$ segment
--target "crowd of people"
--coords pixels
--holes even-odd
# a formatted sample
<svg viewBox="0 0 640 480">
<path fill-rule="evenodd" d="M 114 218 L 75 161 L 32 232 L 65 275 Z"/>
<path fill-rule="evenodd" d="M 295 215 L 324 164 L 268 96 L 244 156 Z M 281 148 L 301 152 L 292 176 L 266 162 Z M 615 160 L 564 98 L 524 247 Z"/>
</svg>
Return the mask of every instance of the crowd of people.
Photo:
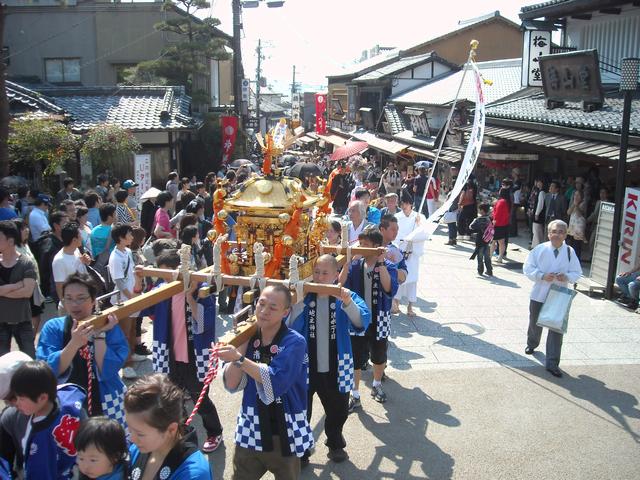
<svg viewBox="0 0 640 480">
<path fill-rule="evenodd" d="M 83 321 L 107 300 L 114 304 L 163 286 L 162 279 L 152 282 L 135 272 L 141 264 L 176 270 L 181 262 L 177 251 L 183 243 L 191 246 L 191 270 L 213 265 L 211 238 L 214 190 L 224 188 L 229 195 L 252 174 L 248 168 L 208 174 L 202 183 L 172 171 L 162 192 L 140 201 L 137 182 L 98 176 L 95 188 L 80 192 L 69 178 L 55 197 L 24 188 L 14 197 L 0 188 L 0 308 L 6 313 L 0 321 L 0 398 L 9 403 L 0 421 L 0 467 L 28 478 L 115 478 L 210 479 L 212 474 L 204 454 L 216 451 L 223 441 L 222 425 L 214 402 L 206 394 L 198 407 L 207 439 L 199 446 L 194 429 L 185 423 L 185 400 L 197 402 L 205 384 L 212 345 L 216 342 L 215 318 L 218 312 L 233 312 L 241 298 L 231 286 L 214 296 L 199 298 L 197 282 L 181 293 L 119 321 L 114 317 L 100 330 Z M 313 268 L 313 283 L 342 286 L 334 296 L 309 293 L 293 305 L 290 289 L 277 285 L 263 288 L 254 306 L 258 332 L 242 346 L 221 345 L 215 352 L 224 363 L 222 378 L 227 391 L 242 392 L 242 405 L 236 424 L 233 479 L 259 478 L 269 470 L 279 479 L 297 479 L 313 452 L 315 437 L 309 423 L 316 394 L 325 413 L 324 427 L 329 460 L 340 463 L 348 458 L 343 428 L 350 413 L 367 406 L 361 395 L 363 369 L 372 368 L 371 400 L 382 403 L 389 398 L 383 386 L 392 319 L 406 303 L 406 315 L 415 317 L 421 261 L 427 239 L 426 218 L 436 210 L 442 184 L 426 164 L 417 168 L 417 175 L 402 175 L 392 163 L 383 170 L 351 168 L 340 163 L 327 177 L 333 212 L 324 241 L 327 245 L 365 247 L 370 252 L 341 266 L 334 255 L 320 255 Z M 513 205 L 526 205 L 532 229 L 532 249 L 523 271 L 534 282 L 530 307 L 530 325 L 525 353 L 531 354 L 541 341 L 536 319 L 551 284 L 571 285 L 581 275 L 579 242 L 587 243 L 586 225 L 593 211 L 583 178 L 576 178 L 571 190 L 537 179 L 529 194 L 518 177 L 502 181 L 495 205 L 478 201 L 478 185 L 471 177 L 449 211 L 449 246 L 474 234 L 479 275 L 493 275 L 492 252 L 497 251 L 497 263 L 503 262 L 516 218 Z M 547 369 L 558 377 L 562 334 L 554 334 L 547 339 Z M 640 267 L 624 276 L 627 294 L 638 296 Z M 155 374 L 139 378 L 133 365 L 150 357 Z M 151 350 L 142 342 L 143 317 L 153 318 Z M 43 322 L 41 318 L 47 303 L 58 315 Z M 225 219 L 233 236 L 234 214 Z M 12 338 L 19 349 L 11 352 Z"/>
</svg>

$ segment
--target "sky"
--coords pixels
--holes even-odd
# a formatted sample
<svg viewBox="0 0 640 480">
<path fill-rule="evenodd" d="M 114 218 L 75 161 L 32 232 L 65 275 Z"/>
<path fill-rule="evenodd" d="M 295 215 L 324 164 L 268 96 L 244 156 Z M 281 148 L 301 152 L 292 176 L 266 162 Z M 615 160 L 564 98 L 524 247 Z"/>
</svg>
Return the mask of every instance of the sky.
<svg viewBox="0 0 640 480">
<path fill-rule="evenodd" d="M 296 82 L 302 82 L 303 90 L 319 91 L 326 86 L 326 75 L 340 71 L 341 66 L 354 63 L 364 50 L 376 46 L 407 47 L 441 35 L 455 28 L 460 20 L 466 20 L 499 10 L 501 14 L 519 24 L 518 14 L 522 6 L 537 3 L 541 0 L 447 0 L 443 1 L 425 0 L 286 0 L 282 8 L 268 8 L 264 1 L 256 8 L 243 9 L 242 58 L 246 76 L 254 80 L 257 62 L 256 48 L 261 38 L 263 47 L 263 75 L 274 90 L 288 96 L 291 88 L 293 66 L 296 65 Z M 227 33 L 232 34 L 231 0 L 212 0 L 211 15 L 222 22 L 220 28 Z"/>
</svg>

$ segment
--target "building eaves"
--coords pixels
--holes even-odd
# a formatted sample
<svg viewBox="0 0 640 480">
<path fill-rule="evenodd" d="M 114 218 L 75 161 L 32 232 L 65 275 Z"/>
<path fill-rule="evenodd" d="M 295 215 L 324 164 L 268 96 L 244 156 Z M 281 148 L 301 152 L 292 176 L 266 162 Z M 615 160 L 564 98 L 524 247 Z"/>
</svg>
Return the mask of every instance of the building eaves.
<svg viewBox="0 0 640 480">
<path fill-rule="evenodd" d="M 49 98 L 36 91 L 10 81 L 6 81 L 6 92 L 9 102 L 17 102 L 23 105 L 28 109 L 32 109 L 50 114 L 59 115 L 64 115 L 65 113 L 64 109 L 54 104 L 52 100 Z"/>
<path fill-rule="evenodd" d="M 590 0 L 552 0 L 544 2 L 522 7 L 519 16 L 523 20 L 529 20 L 537 18 L 545 17 L 549 19 L 558 19 L 566 16 L 600 10 L 604 8 L 619 6 L 630 3 L 629 0 L 602 0 L 598 1 Z"/>
<path fill-rule="evenodd" d="M 484 87 L 485 100 L 487 104 L 491 103 L 512 95 L 522 90 L 521 83 L 521 59 L 507 59 L 476 63 L 478 68 L 485 79 L 493 81 L 492 85 Z M 449 105 L 456 100 L 456 94 L 465 71 L 461 70 L 456 72 L 449 72 L 431 80 L 426 84 L 395 96 L 390 99 L 393 103 L 445 106 Z M 458 96 L 457 101 L 475 102 L 475 89 L 474 76 L 468 71 Z"/>
<path fill-rule="evenodd" d="M 398 60 L 390 64 L 379 67 L 352 80 L 354 82 L 363 82 L 377 80 L 393 74 L 399 73 L 410 68 L 431 62 L 436 61 L 445 65 L 452 69 L 457 70 L 459 67 L 440 57 L 434 52 L 430 52 L 422 55 L 404 57 L 400 56 Z"/>
<path fill-rule="evenodd" d="M 622 121 L 623 100 L 619 98 L 605 98 L 605 103 L 601 109 L 590 112 L 584 112 L 580 102 L 566 102 L 564 106 L 550 110 L 546 108 L 546 102 L 543 93 L 532 96 L 496 104 L 486 107 L 486 119 L 494 118 L 523 121 L 581 129 L 616 133 L 620 133 Z M 640 99 L 633 100 L 629 132 L 633 135 L 640 135 Z"/>
</svg>

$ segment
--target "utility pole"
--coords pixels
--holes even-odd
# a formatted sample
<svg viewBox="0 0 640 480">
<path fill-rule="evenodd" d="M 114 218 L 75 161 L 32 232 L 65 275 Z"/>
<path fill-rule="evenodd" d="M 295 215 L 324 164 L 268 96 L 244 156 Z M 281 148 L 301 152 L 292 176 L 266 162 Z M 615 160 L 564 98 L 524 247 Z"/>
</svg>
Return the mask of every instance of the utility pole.
<svg viewBox="0 0 640 480">
<path fill-rule="evenodd" d="M 258 46 L 256 50 L 258 57 L 256 73 L 256 113 L 258 124 L 258 131 L 261 132 L 261 122 L 260 115 L 261 117 L 260 106 L 260 100 L 261 78 L 261 62 L 262 58 L 261 43 L 261 38 L 258 41 Z"/>
<path fill-rule="evenodd" d="M 6 62 L 4 58 L 0 57 L 0 177 L 8 176 L 10 172 L 10 168 L 8 154 L 8 145 L 9 123 L 10 119 L 9 114 L 9 105 L 6 93 L 6 85 L 5 81 L 6 73 Z M 0 2 L 0 56 L 2 53 L 4 28 L 6 15 L 6 6 Z"/>
<path fill-rule="evenodd" d="M 615 206 L 609 264 L 605 295 L 607 299 L 613 298 L 615 281 L 617 270 L 620 243 L 622 216 L 624 207 L 626 181 L 627 155 L 631 110 L 633 97 L 638 87 L 638 78 L 640 71 L 640 58 L 623 58 L 622 62 L 620 90 L 623 95 L 623 111 L 620 138 L 620 148 L 617 168 L 615 198 Z"/>
<path fill-rule="evenodd" d="M 241 119 L 242 117 L 242 87 L 243 73 L 241 51 L 241 40 L 240 36 L 241 32 L 241 5 L 240 0 L 232 0 L 233 24 L 233 74 L 234 84 L 233 88 L 234 94 L 234 110 L 236 115 Z"/>
<path fill-rule="evenodd" d="M 291 111 L 291 120 L 293 126 L 293 121 L 294 105 L 293 107 L 294 101 L 294 96 L 296 92 L 296 67 L 297 66 L 293 65 L 293 72 L 291 90 L 291 106 L 292 104 Z"/>
</svg>

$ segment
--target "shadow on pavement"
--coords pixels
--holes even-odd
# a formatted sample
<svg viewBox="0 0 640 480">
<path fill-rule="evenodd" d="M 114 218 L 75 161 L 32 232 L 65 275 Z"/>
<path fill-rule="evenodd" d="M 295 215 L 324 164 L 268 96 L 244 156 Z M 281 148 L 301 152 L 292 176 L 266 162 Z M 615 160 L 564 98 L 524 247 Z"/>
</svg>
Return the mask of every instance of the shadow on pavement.
<svg viewBox="0 0 640 480">
<path fill-rule="evenodd" d="M 542 380 L 553 383 L 559 387 L 564 388 L 573 397 L 590 403 L 606 415 L 602 415 L 589 409 L 572 399 L 564 396 L 542 384 L 542 387 L 580 408 L 617 427 L 627 432 L 636 443 L 640 443 L 640 432 L 632 430 L 628 419 L 640 419 L 640 410 L 638 406 L 639 402 L 637 398 L 631 394 L 623 391 L 608 388 L 604 382 L 591 376 L 582 374 L 574 378 L 565 371 L 562 378 L 557 379 L 546 374 L 544 369 L 518 368 L 513 371 L 521 370 Z M 529 377 L 523 377 L 534 381 Z"/>
<path fill-rule="evenodd" d="M 417 387 L 409 389 L 390 379 L 385 382 L 390 399 L 388 403 L 383 404 L 386 416 L 380 416 L 367 412 L 366 408 L 351 415 L 350 421 L 360 421 L 364 429 L 374 436 L 375 452 L 365 470 L 360 469 L 350 461 L 339 464 L 329 464 L 319 472 L 314 472 L 311 467 L 303 472 L 303 478 L 316 478 L 320 479 L 337 478 L 353 480 L 358 479 L 429 479 L 446 480 L 452 478 L 455 460 L 427 437 L 429 425 L 434 423 L 455 429 L 461 425 L 460 421 L 452 415 L 449 404 L 434 399 Z M 346 450 L 354 457 L 358 454 L 354 450 L 356 442 L 351 441 Z"/>
</svg>

